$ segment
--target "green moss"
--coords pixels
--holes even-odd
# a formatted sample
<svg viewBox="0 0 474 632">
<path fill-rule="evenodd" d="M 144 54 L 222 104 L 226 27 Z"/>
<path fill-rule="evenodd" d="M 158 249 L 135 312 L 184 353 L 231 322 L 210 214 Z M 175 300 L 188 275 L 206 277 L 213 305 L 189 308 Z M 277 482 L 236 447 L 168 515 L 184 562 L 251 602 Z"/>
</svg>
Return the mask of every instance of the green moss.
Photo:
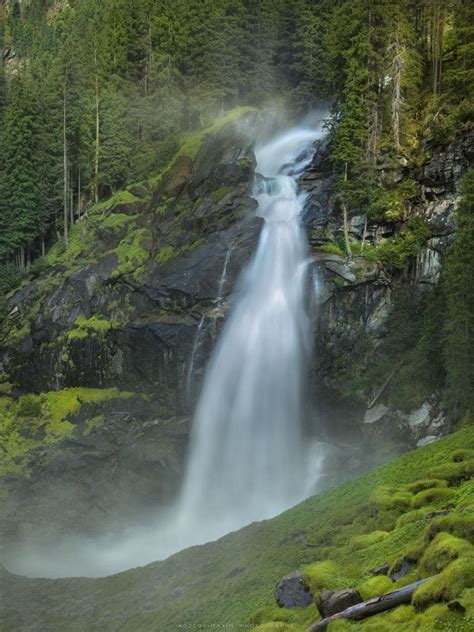
<svg viewBox="0 0 474 632">
<path fill-rule="evenodd" d="M 233 191 L 233 187 L 226 186 L 228 187 L 223 186 L 211 192 L 210 196 L 213 202 L 216 202 L 220 200 L 224 197 L 229 193 Z"/>
<path fill-rule="evenodd" d="M 229 111 L 222 116 L 217 118 L 211 126 L 199 131 L 183 135 L 181 139 L 181 146 L 176 155 L 185 155 L 192 159 L 194 159 L 197 154 L 202 143 L 206 136 L 217 132 L 225 125 L 236 121 L 245 114 L 251 112 L 258 112 L 256 108 L 249 106 L 240 106 Z"/>
<path fill-rule="evenodd" d="M 253 629 L 257 632 L 301 632 L 301 628 L 298 626 L 281 622 L 268 622 Z"/>
<path fill-rule="evenodd" d="M 448 483 L 444 480 L 435 479 L 421 479 L 405 486 L 405 489 L 411 493 L 416 494 L 421 491 L 437 487 L 446 487 Z"/>
<path fill-rule="evenodd" d="M 363 548 L 371 546 L 380 542 L 386 538 L 390 534 L 387 532 L 378 530 L 373 532 L 361 535 L 355 536 L 351 538 L 350 545 L 354 548 Z"/>
<path fill-rule="evenodd" d="M 322 589 L 337 589 L 343 587 L 347 584 L 347 579 L 341 570 L 335 562 L 328 559 L 327 561 L 317 562 L 309 566 L 304 569 L 304 583 L 313 595 L 317 595 L 318 591 Z"/>
<path fill-rule="evenodd" d="M 326 242 L 319 247 L 319 250 L 326 253 L 331 254 L 342 256 L 346 255 L 345 254 L 344 250 L 337 244 L 334 242 Z"/>
<path fill-rule="evenodd" d="M 453 485 L 461 481 L 466 480 L 474 476 L 474 460 L 465 460 L 457 462 L 443 464 L 429 470 L 428 475 L 434 478 L 438 478 L 447 480 L 449 484 Z"/>
<path fill-rule="evenodd" d="M 78 262 L 91 261 L 95 261 L 95 255 L 91 246 L 91 240 L 87 230 L 87 222 L 83 221 L 76 224 L 70 229 L 67 248 L 63 241 L 59 241 L 51 247 L 46 255 L 45 260 L 48 265 L 63 264 L 67 267 L 71 267 Z"/>
<path fill-rule="evenodd" d="M 356 587 L 357 588 L 363 599 L 366 600 L 379 595 L 385 594 L 394 590 L 395 589 L 394 584 L 387 576 L 377 576 L 369 579 L 365 582 Z"/>
<path fill-rule="evenodd" d="M 85 316 L 79 316 L 75 322 L 76 327 L 68 331 L 65 335 L 68 340 L 80 340 L 94 335 L 105 336 L 112 327 L 113 323 L 96 315 L 95 315 L 87 319 Z"/>
<path fill-rule="evenodd" d="M 429 576 L 438 573 L 442 570 L 451 562 L 459 557 L 468 556 L 474 556 L 474 547 L 467 541 L 447 533 L 442 532 L 437 534 L 425 551 L 419 565 L 419 570 L 423 576 Z"/>
<path fill-rule="evenodd" d="M 26 394 L 16 401 L 10 398 L 0 398 L 0 477 L 7 475 L 29 476 L 30 459 L 35 449 L 56 443 L 71 436 L 77 428 L 70 420 L 80 412 L 81 405 L 103 402 L 115 398 L 130 398 L 134 393 L 121 392 L 116 389 L 70 388 L 38 395 Z M 90 432 L 102 422 L 99 416 L 86 422 L 86 431 Z"/>
<path fill-rule="evenodd" d="M 117 213 L 113 213 L 102 219 L 100 223 L 101 228 L 112 229 L 120 229 L 128 227 L 130 224 L 135 222 L 135 217 L 125 214 Z"/>
<path fill-rule="evenodd" d="M 27 394 L 20 397 L 17 404 L 16 409 L 16 414 L 21 417 L 37 417 L 41 415 L 41 400 L 36 396 L 31 394 Z"/>
<path fill-rule="evenodd" d="M 464 449 L 460 449 L 453 451 L 451 454 L 452 461 L 457 462 L 465 461 L 474 460 L 474 450 Z"/>
<path fill-rule="evenodd" d="M 110 210 L 117 206 L 125 204 L 130 204 L 136 202 L 140 202 L 140 198 L 137 197 L 127 190 L 121 190 L 116 193 L 112 196 L 106 200 L 93 206 L 89 213 L 102 212 L 106 210 Z"/>
<path fill-rule="evenodd" d="M 413 497 L 412 504 L 414 508 L 419 508 L 427 505 L 431 505 L 436 507 L 441 506 L 448 506 L 450 502 L 454 499 L 456 493 L 453 489 L 440 487 L 435 487 L 433 488 L 424 490 L 419 492 Z"/>
<path fill-rule="evenodd" d="M 271 622 L 293 623 L 294 624 L 302 625 L 309 624 L 317 618 L 318 613 L 315 605 L 311 605 L 305 608 L 292 608 L 266 607 L 258 609 L 250 618 L 249 623 L 256 626 Z"/>
<path fill-rule="evenodd" d="M 449 515 L 436 518 L 429 524 L 425 533 L 425 538 L 427 542 L 431 542 L 439 532 L 446 532 L 474 543 L 474 522 L 471 516 Z"/>
<path fill-rule="evenodd" d="M 413 595 L 413 604 L 417 610 L 422 610 L 434 603 L 442 601 L 449 601 L 461 596 L 465 588 L 474 588 L 474 556 L 468 556 L 459 558 L 450 563 L 441 573 L 418 588 Z"/>
<path fill-rule="evenodd" d="M 160 248 L 155 258 L 157 262 L 161 264 L 165 263 L 173 257 L 175 253 L 175 250 L 173 246 L 169 245 L 165 245 Z"/>
<path fill-rule="evenodd" d="M 86 421 L 86 428 L 83 434 L 87 436 L 102 426 L 104 422 L 104 418 L 103 415 L 98 415 Z"/>
<path fill-rule="evenodd" d="M 133 272 L 147 261 L 149 257 L 149 252 L 143 247 L 142 242 L 147 233 L 144 229 L 137 229 L 126 236 L 113 251 L 118 256 L 118 267 L 113 276 L 123 275 Z"/>
<path fill-rule="evenodd" d="M 353 628 L 352 624 L 349 621 L 345 620 L 339 620 L 337 621 L 331 622 L 327 628 L 327 632 L 346 632 L 352 630 Z"/>
<path fill-rule="evenodd" d="M 379 486 L 371 495 L 370 500 L 378 507 L 384 509 L 395 509 L 402 510 L 411 506 L 412 494 L 408 491 L 392 486 Z"/>
<path fill-rule="evenodd" d="M 398 528 L 408 524 L 422 520 L 426 514 L 428 510 L 425 506 L 424 508 L 414 510 L 407 512 L 403 514 L 397 519 L 396 526 Z"/>
</svg>

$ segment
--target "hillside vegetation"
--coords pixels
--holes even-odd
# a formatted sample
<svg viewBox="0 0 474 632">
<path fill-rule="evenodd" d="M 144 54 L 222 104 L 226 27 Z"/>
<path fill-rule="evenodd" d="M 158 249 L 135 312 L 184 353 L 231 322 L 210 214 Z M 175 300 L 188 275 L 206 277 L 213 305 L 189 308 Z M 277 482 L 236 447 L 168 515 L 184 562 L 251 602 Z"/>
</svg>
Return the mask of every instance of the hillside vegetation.
<svg viewBox="0 0 474 632">
<path fill-rule="evenodd" d="M 358 623 L 334 623 L 329 630 L 407 630 L 467 632 L 472 629 L 474 614 L 473 500 L 474 428 L 467 427 L 436 443 L 406 454 L 359 478 L 310 498 L 294 508 L 271 520 L 250 525 L 215 542 L 185 550 L 164 561 L 102 579 L 29 580 L 6 574 L 0 578 L 7 599 L 0 605 L 4 629 L 27 630 L 29 625 L 45 630 L 120 630 L 134 632 L 180 629 L 180 625 L 224 625 L 256 627 L 261 632 L 300 632 L 319 617 L 314 605 L 304 609 L 280 609 L 275 606 L 273 590 L 281 576 L 299 568 L 305 571 L 308 585 L 315 594 L 322 588 L 357 586 L 364 597 L 385 593 L 402 584 L 438 573 L 439 577 L 417 590 L 412 604 Z M 409 574 L 395 584 L 383 576 L 374 577 L 370 570 L 387 562 L 393 570 L 405 559 L 412 564 Z M 430 517 L 430 512 L 448 510 L 447 515 Z M 459 601 L 458 609 L 450 609 L 447 604 L 455 600 Z"/>
</svg>

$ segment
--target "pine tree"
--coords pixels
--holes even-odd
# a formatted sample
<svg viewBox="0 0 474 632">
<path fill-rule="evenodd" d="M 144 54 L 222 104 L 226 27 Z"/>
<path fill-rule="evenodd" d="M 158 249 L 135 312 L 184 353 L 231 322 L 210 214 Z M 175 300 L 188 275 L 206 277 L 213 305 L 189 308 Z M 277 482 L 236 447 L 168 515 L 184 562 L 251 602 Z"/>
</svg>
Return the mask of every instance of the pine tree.
<svg viewBox="0 0 474 632">
<path fill-rule="evenodd" d="M 474 410 L 474 366 L 472 360 L 474 356 L 474 169 L 471 169 L 464 178 L 461 190 L 461 199 L 457 212 L 458 227 L 455 240 L 449 252 L 445 265 L 446 311 L 447 315 L 444 330 L 445 338 L 445 357 L 449 397 L 452 403 L 462 412 Z"/>
</svg>

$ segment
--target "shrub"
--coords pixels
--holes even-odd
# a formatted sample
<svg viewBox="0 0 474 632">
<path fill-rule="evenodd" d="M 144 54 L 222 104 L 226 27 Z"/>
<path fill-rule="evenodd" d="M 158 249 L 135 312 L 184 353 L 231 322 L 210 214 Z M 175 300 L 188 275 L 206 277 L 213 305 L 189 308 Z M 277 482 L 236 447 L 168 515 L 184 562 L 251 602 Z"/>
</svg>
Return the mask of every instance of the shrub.
<svg viewBox="0 0 474 632">
<path fill-rule="evenodd" d="M 350 543 L 352 547 L 357 548 L 364 548 L 380 542 L 386 538 L 390 534 L 385 531 L 373 531 L 373 532 L 366 534 L 355 536 L 352 538 Z"/>
<path fill-rule="evenodd" d="M 474 476 L 474 460 L 464 460 L 458 462 L 448 463 L 440 465 L 429 470 L 428 475 L 433 477 L 447 480 L 449 484 L 453 485 L 463 480 L 467 480 Z"/>
<path fill-rule="evenodd" d="M 338 565 L 334 561 L 326 560 L 321 562 L 317 562 L 305 568 L 303 581 L 313 596 L 316 596 L 319 590 L 324 589 L 334 590 L 342 587 L 345 582 L 345 577 L 341 575 Z"/>
<path fill-rule="evenodd" d="M 385 576 L 377 576 L 369 579 L 362 584 L 357 587 L 363 599 L 366 600 L 379 595 L 385 594 L 394 590 L 394 585 L 392 581 L 389 577 Z"/>
<path fill-rule="evenodd" d="M 411 506 L 412 494 L 408 491 L 399 489 L 395 487 L 382 485 L 376 488 L 369 499 L 378 507 L 384 509 L 397 509 L 402 510 Z"/>
<path fill-rule="evenodd" d="M 427 512 L 427 508 L 423 508 L 421 509 L 417 509 L 413 510 L 401 515 L 398 519 L 396 523 L 396 527 L 399 528 L 406 525 L 423 519 Z"/>
<path fill-rule="evenodd" d="M 464 589 L 474 587 L 474 558 L 473 556 L 459 558 L 450 563 L 442 572 L 418 588 L 415 592 L 413 596 L 412 602 L 417 610 L 422 610 L 434 603 L 442 601 L 449 601 L 460 596 Z"/>
<path fill-rule="evenodd" d="M 446 487 L 448 483 L 444 480 L 434 479 L 421 479 L 405 486 L 405 489 L 410 492 L 416 494 L 421 491 L 437 487 Z"/>
<path fill-rule="evenodd" d="M 18 402 L 16 410 L 18 416 L 25 417 L 41 417 L 41 402 L 40 398 L 34 395 L 30 394 L 25 395 L 21 396 Z"/>
<path fill-rule="evenodd" d="M 452 515 L 448 516 L 444 516 L 434 519 L 425 531 L 425 541 L 430 542 L 435 538 L 438 533 L 442 532 L 446 532 L 472 542 L 474 539 L 474 522 L 471 517 L 467 517 Z"/>
<path fill-rule="evenodd" d="M 456 450 L 451 453 L 451 457 L 452 461 L 457 462 L 472 460 L 474 459 L 474 450 L 466 449 L 460 449 Z"/>
<path fill-rule="evenodd" d="M 455 496 L 456 492 L 452 489 L 440 487 L 434 487 L 436 488 L 427 489 L 417 493 L 412 500 L 413 507 L 418 508 L 428 505 L 446 505 Z"/>
<path fill-rule="evenodd" d="M 437 534 L 425 551 L 420 561 L 419 571 L 424 575 L 431 575 L 439 572 L 451 562 L 457 558 L 474 554 L 474 547 L 467 541 L 447 533 L 442 532 Z"/>
</svg>

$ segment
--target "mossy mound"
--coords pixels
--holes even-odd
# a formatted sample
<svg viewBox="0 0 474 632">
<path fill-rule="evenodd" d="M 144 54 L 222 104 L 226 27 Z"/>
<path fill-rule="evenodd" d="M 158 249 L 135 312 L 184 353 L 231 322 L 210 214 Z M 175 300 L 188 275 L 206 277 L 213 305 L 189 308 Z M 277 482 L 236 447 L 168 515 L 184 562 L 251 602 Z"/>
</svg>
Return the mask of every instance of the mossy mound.
<svg viewBox="0 0 474 632">
<path fill-rule="evenodd" d="M 36 395 L 26 394 L 16 400 L 4 397 L 0 398 L 0 478 L 7 476 L 30 476 L 30 461 L 36 449 L 47 447 L 72 437 L 76 430 L 74 418 L 81 411 L 81 406 L 89 404 L 98 404 L 112 400 L 132 397 L 134 393 L 122 392 L 115 388 L 102 389 L 84 388 L 70 388 Z M 91 430 L 99 424 L 100 416 L 95 416 L 94 420 L 87 427 Z"/>
<path fill-rule="evenodd" d="M 432 466 L 421 459 L 416 469 L 411 469 L 420 450 L 406 457 L 411 471 L 407 480 L 406 471 L 399 470 L 400 480 L 396 483 L 381 477 L 367 496 L 368 500 L 357 506 L 348 499 L 346 508 L 334 507 L 331 526 L 325 526 L 311 532 L 308 538 L 316 561 L 304 568 L 305 582 L 317 601 L 320 590 L 337 590 L 350 587 L 357 588 L 364 600 L 391 592 L 420 578 L 435 577 L 417 589 L 413 597 L 413 603 L 359 622 L 339 621 L 327 627 L 330 631 L 359 630 L 390 631 L 394 629 L 413 630 L 456 630 L 467 632 L 472 622 L 470 611 L 474 611 L 474 488 L 471 469 L 472 458 L 470 446 L 445 451 L 442 442 L 432 448 L 442 461 Z M 370 570 L 384 563 L 389 563 L 388 575 L 372 576 Z M 292 620 L 292 625 L 299 625 L 298 621 Z M 300 632 L 306 628 L 301 624 Z"/>
</svg>

